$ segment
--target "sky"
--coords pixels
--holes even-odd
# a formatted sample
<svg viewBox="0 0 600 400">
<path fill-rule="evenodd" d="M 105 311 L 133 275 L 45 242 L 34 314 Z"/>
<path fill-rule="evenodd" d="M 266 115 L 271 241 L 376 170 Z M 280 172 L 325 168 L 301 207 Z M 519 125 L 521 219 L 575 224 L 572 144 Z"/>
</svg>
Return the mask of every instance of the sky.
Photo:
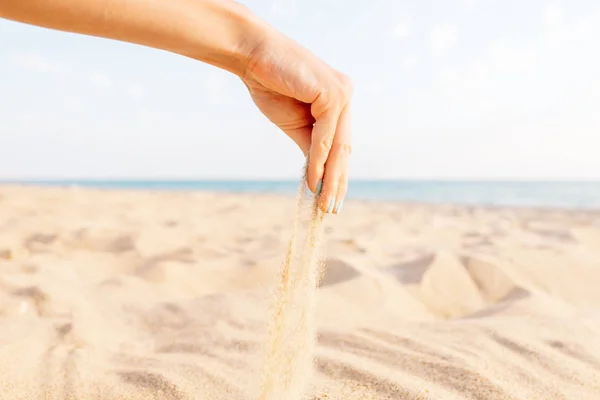
<svg viewBox="0 0 600 400">
<path fill-rule="evenodd" d="M 352 106 L 353 148 L 350 179 L 600 179 L 600 3 L 596 0 L 369 0 L 245 0 L 248 8 L 352 78 L 356 89 Z M 299 179 L 304 160 L 300 150 L 255 108 L 243 84 L 231 74 L 181 56 L 126 43 L 54 31 L 0 20 L 0 179 L 148 178 L 152 179 Z"/>
</svg>

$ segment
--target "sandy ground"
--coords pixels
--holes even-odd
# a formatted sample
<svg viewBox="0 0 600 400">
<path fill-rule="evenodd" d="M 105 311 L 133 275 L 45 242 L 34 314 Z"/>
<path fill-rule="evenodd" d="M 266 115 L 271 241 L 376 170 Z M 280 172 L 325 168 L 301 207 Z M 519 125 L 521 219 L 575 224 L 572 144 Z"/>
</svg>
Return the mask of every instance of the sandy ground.
<svg viewBox="0 0 600 400">
<path fill-rule="evenodd" d="M 261 351 L 265 339 L 273 287 L 290 235 L 295 204 L 292 197 L 227 194 L 126 192 L 77 189 L 0 187 L 0 399 L 254 399 Z M 317 374 L 308 399 L 363 399 L 600 400 L 600 213 L 347 202 L 343 215 L 326 217 L 327 270 L 318 291 L 317 316 L 319 338 L 315 358 Z"/>
</svg>

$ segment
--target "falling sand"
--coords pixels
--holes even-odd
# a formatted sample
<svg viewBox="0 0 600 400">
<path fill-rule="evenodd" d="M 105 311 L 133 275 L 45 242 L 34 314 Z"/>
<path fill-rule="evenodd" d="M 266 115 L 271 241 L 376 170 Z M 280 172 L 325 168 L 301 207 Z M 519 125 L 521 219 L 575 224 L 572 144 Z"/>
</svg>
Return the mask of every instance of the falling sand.
<svg viewBox="0 0 600 400">
<path fill-rule="evenodd" d="M 297 207 L 292 233 L 284 263 L 281 270 L 281 275 L 276 297 L 274 312 L 263 371 L 259 400 L 297 400 L 302 398 L 309 384 L 313 369 L 313 357 L 316 335 L 314 312 L 317 293 L 317 284 L 322 264 L 320 252 L 322 246 L 323 212 L 319 209 L 317 198 L 313 196 L 306 196 L 306 171 L 297 195 Z M 309 220 L 302 219 L 308 212 L 310 216 Z"/>
</svg>

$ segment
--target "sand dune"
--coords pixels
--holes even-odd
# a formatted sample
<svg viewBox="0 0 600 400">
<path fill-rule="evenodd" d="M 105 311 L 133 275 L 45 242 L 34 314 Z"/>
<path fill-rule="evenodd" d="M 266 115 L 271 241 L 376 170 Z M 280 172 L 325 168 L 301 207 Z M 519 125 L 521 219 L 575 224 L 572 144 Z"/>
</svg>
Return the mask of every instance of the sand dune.
<svg viewBox="0 0 600 400">
<path fill-rule="evenodd" d="M 294 200 L 286 196 L 132 192 L 79 189 L 1 187 L 0 196 L 0 399 L 29 399 L 256 399 L 261 350 L 266 340 L 271 295 L 292 228 Z M 319 284 L 317 304 L 318 342 L 315 355 L 316 375 L 307 399 L 367 399 L 600 400 L 600 212 L 486 208 L 362 202 L 348 203 L 341 217 L 327 217 L 325 232 L 327 248 L 326 268 Z"/>
</svg>

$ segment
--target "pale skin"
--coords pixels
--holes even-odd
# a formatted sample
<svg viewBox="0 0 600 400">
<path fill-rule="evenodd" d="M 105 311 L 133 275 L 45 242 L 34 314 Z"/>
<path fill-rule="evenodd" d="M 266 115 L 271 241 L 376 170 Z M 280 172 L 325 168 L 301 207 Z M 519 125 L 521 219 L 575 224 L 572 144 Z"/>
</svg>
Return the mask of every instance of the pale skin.
<svg viewBox="0 0 600 400">
<path fill-rule="evenodd" d="M 319 192 L 319 205 L 323 211 L 338 213 L 347 190 L 349 157 L 351 152 L 350 104 L 353 88 L 349 78 L 332 68 L 312 53 L 259 19 L 245 7 L 231 0 L 0 0 L 0 17 L 47 28 L 129 42 L 167 51 L 208 63 L 237 75 L 247 87 L 255 104 L 266 117 L 292 139 L 309 159 L 307 185 L 313 193 Z"/>
</svg>

